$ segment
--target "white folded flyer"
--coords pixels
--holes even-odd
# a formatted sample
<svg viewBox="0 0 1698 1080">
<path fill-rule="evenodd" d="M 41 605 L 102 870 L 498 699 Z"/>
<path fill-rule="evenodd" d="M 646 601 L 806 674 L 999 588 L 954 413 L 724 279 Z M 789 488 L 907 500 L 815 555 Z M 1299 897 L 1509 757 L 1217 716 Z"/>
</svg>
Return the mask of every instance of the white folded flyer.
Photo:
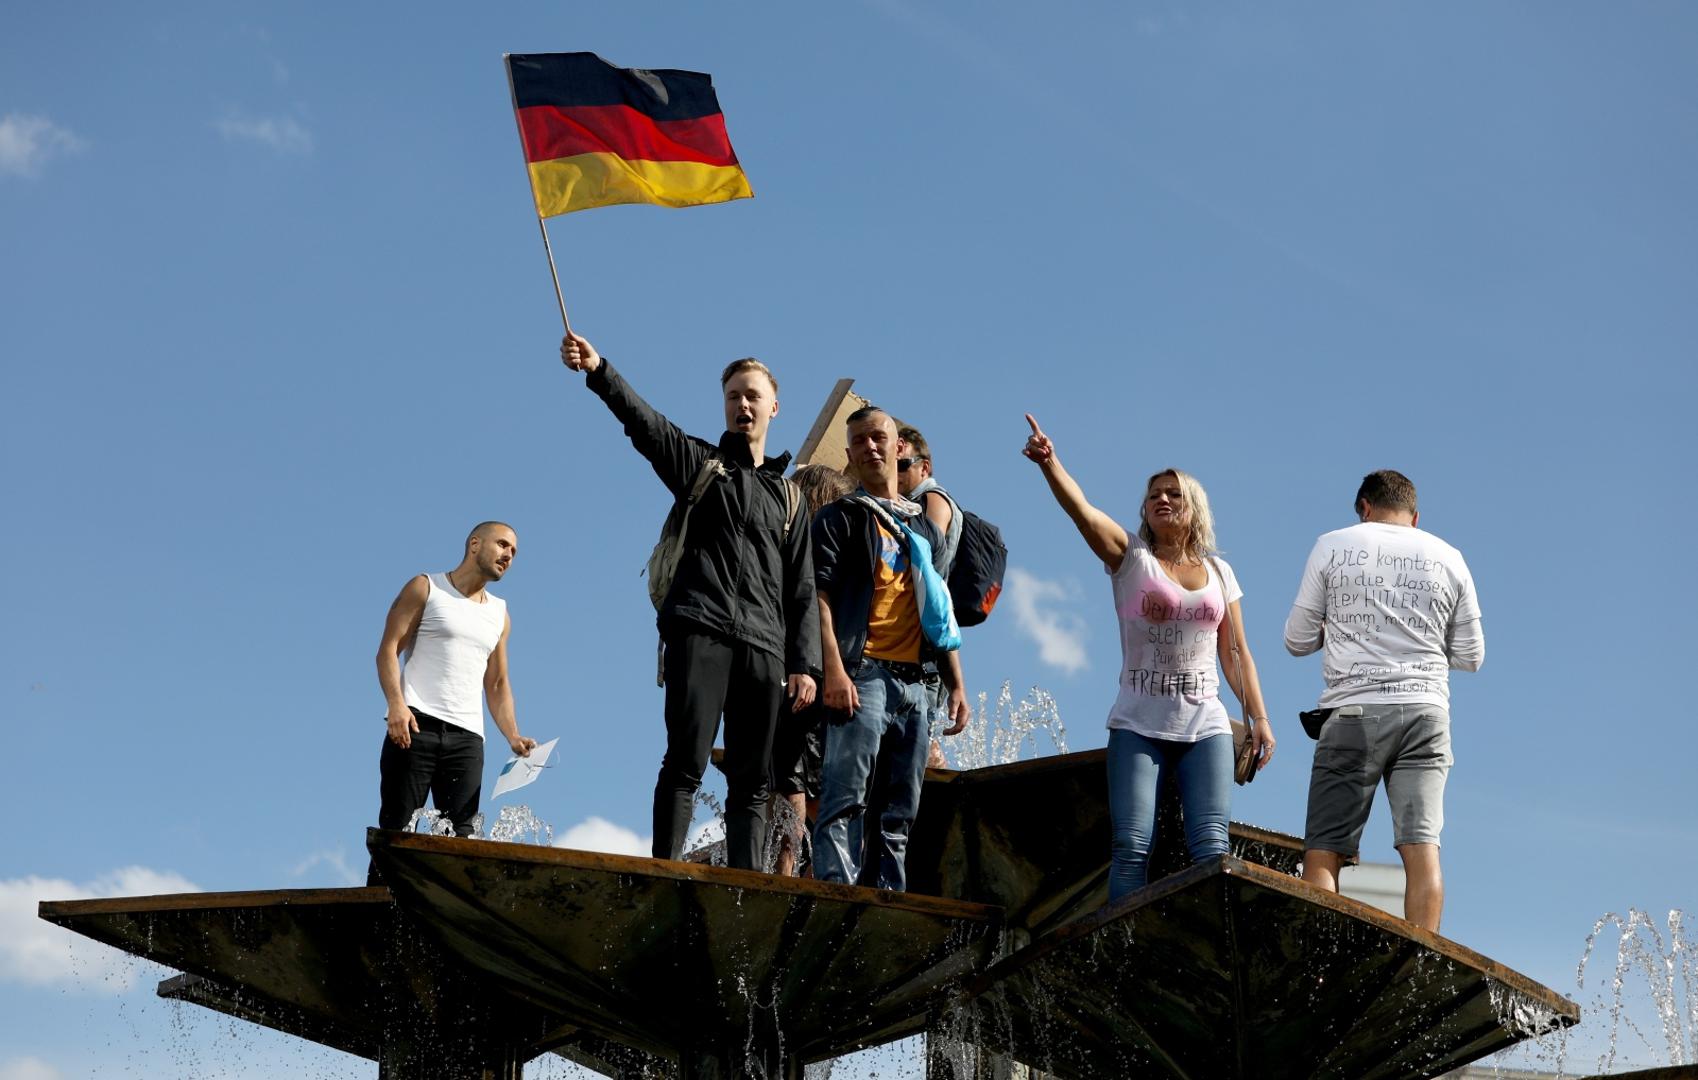
<svg viewBox="0 0 1698 1080">
<path fill-rule="evenodd" d="M 536 779 L 547 766 L 548 759 L 557 743 L 557 738 L 535 746 L 528 757 L 512 757 L 501 769 L 491 797 L 495 798 L 528 785 Z"/>
</svg>

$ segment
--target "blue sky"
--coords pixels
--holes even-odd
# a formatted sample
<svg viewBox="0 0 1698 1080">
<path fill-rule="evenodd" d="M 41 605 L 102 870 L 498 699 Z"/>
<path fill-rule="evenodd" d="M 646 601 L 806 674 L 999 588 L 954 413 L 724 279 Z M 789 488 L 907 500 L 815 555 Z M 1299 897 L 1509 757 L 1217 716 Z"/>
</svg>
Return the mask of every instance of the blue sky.
<svg viewBox="0 0 1698 1080">
<path fill-rule="evenodd" d="M 1237 796 L 1236 819 L 1300 833 L 1311 750 L 1294 718 L 1319 693 L 1319 660 L 1286 657 L 1279 632 L 1313 537 L 1345 522 L 1361 474 L 1395 466 L 1419 484 L 1424 524 L 1466 553 L 1486 612 L 1487 665 L 1453 680 L 1455 754 L 1445 836 L 1446 934 L 1568 993 L 1586 933 L 1605 911 L 1698 909 L 1690 771 L 1691 576 L 1677 545 L 1694 532 L 1691 419 L 1698 324 L 1698 11 L 1676 4 L 935 4 L 629 6 L 366 4 L 330 10 L 269 3 L 36 5 L 10 14 L 0 45 L 0 443 L 10 584 L 0 641 L 0 706 L 12 823 L 0 845 L 0 1079 L 185 1073 L 186 1059 L 241 1071 L 365 1075 L 358 1063 L 173 1015 L 151 1000 L 152 973 L 84 951 L 30 918 L 42 895 L 347 884 L 363 865 L 363 829 L 374 820 L 383 706 L 371 662 L 387 603 L 412 573 L 450 568 L 469 524 L 493 516 L 515 524 L 522 551 L 506 581 L 518 715 L 527 735 L 562 738 L 559 766 L 522 798 L 562 834 L 640 844 L 662 741 L 650 611 L 638 573 L 667 502 L 601 405 L 558 365 L 558 324 L 499 62 L 502 52 L 594 50 L 618 64 L 711 71 L 756 199 L 684 212 L 624 206 L 556 219 L 550 227 L 573 320 L 655 405 L 698 434 L 718 431 L 717 372 L 732 357 L 761 356 L 783 383 L 774 444 L 795 447 L 838 377 L 927 431 L 950 489 L 1004 529 L 1021 582 L 963 653 L 973 691 L 1039 686 L 1056 696 L 1074 749 L 1101 746 L 1119 658 L 1107 581 L 1019 451 L 1032 410 L 1095 502 L 1131 521 L 1146 474 L 1179 465 L 1209 488 L 1281 743 L 1272 770 Z M 1382 800 L 1363 854 L 1394 859 Z"/>
</svg>

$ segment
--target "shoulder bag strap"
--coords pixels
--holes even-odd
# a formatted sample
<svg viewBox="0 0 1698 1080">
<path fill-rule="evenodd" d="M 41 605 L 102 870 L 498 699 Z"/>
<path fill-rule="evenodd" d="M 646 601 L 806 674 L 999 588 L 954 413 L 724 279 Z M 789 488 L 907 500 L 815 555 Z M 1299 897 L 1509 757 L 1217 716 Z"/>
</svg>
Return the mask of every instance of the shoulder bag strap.
<svg viewBox="0 0 1698 1080">
<path fill-rule="evenodd" d="M 1236 629 L 1231 618 L 1230 602 L 1227 598 L 1226 579 L 1217 560 L 1212 554 L 1205 558 L 1213 568 L 1219 583 L 1223 600 L 1222 631 L 1227 633 L 1234 671 L 1239 677 L 1241 685 L 1245 681 Z M 1247 720 L 1249 711 L 1242 692 L 1235 690 L 1241 708 L 1245 713 Z"/>
<path fill-rule="evenodd" d="M 682 545 L 693 509 L 705 493 L 715 475 L 729 475 L 717 451 L 712 451 L 705 460 L 682 504 L 682 511 L 679 525 L 677 543 Z"/>
<path fill-rule="evenodd" d="M 782 481 L 784 485 L 786 494 L 786 512 L 783 530 L 783 538 L 787 539 L 800 505 L 800 489 L 795 481 L 787 477 L 782 477 Z"/>
<path fill-rule="evenodd" d="M 903 536 L 903 531 L 900 525 L 890 513 L 870 496 L 856 496 L 855 501 L 867 507 L 880 522 L 895 536 L 899 538 Z"/>
<path fill-rule="evenodd" d="M 726 470 L 717 452 L 709 453 L 696 477 L 686 498 L 686 511 L 698 502 L 715 475 L 726 475 Z"/>
<path fill-rule="evenodd" d="M 677 536 L 675 541 L 681 548 L 686 534 L 692 510 L 704 494 L 715 475 L 725 475 L 727 471 L 716 449 L 710 452 L 704 461 L 682 503 Z M 665 640 L 662 636 L 657 641 L 657 663 L 656 686 L 665 686 L 664 667 Z"/>
</svg>

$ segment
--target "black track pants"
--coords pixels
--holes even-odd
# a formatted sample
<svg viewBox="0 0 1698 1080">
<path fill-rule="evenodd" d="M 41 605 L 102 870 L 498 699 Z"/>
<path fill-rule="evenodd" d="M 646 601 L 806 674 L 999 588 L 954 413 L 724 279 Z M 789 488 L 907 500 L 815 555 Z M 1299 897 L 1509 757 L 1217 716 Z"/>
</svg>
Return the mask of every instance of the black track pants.
<svg viewBox="0 0 1698 1080">
<path fill-rule="evenodd" d="M 664 659 L 667 748 L 655 787 L 653 852 L 656 858 L 681 859 L 695 799 L 707 766 L 722 713 L 725 721 L 723 766 L 729 787 L 726 801 L 727 859 L 732 868 L 761 869 L 771 752 L 778 710 L 783 700 L 785 677 L 783 660 L 770 653 L 716 634 L 688 632 L 668 635 Z"/>
</svg>

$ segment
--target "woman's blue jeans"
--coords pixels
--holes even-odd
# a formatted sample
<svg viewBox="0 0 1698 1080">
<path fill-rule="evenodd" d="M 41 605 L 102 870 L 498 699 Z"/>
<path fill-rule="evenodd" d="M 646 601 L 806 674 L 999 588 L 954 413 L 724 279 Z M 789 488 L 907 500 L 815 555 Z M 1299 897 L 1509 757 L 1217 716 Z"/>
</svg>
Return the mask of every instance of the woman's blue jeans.
<svg viewBox="0 0 1698 1080">
<path fill-rule="evenodd" d="M 1228 831 L 1233 764 L 1231 735 L 1222 733 L 1192 743 L 1148 738 L 1130 730 L 1112 729 L 1109 736 L 1107 767 L 1111 828 L 1110 901 L 1146 886 L 1148 862 L 1155 837 L 1157 802 L 1161 784 L 1171 770 L 1177 781 L 1189 853 L 1193 861 L 1229 853 Z"/>
</svg>

